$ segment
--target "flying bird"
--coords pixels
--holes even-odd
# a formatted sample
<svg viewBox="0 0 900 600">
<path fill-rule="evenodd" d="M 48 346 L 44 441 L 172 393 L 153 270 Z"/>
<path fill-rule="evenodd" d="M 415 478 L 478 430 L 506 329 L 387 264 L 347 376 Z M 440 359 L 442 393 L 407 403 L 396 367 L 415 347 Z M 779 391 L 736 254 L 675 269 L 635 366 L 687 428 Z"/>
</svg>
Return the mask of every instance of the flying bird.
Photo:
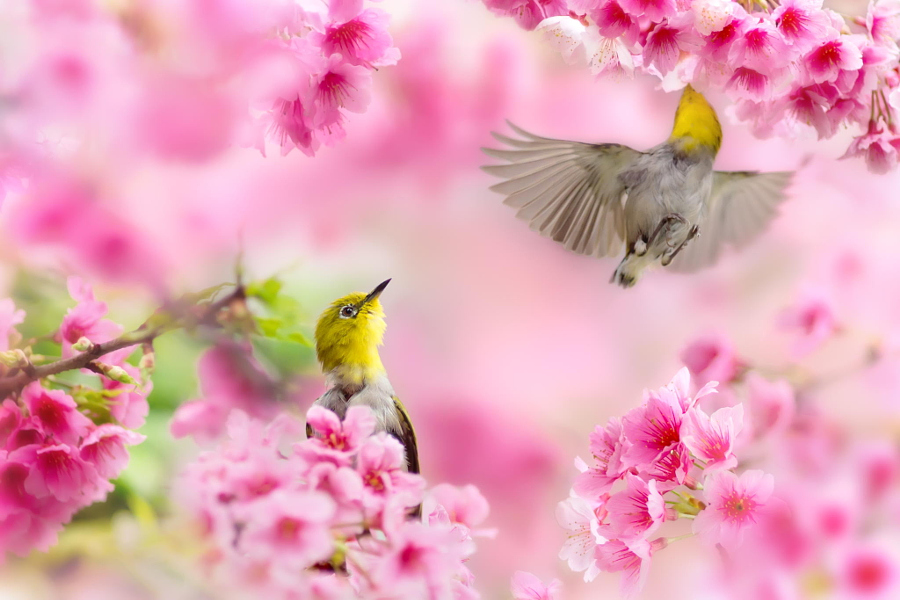
<svg viewBox="0 0 900 600">
<path fill-rule="evenodd" d="M 577 253 L 598 257 L 619 255 L 624 241 L 625 254 L 610 280 L 626 288 L 634 285 L 646 268 L 657 263 L 674 271 L 691 272 L 714 264 L 726 246 L 742 247 L 762 232 L 774 216 L 794 173 L 790 172 L 713 171 L 713 163 L 722 143 L 722 130 L 714 109 L 701 94 L 688 85 L 683 92 L 676 112 L 672 133 L 666 141 L 643 152 L 616 143 L 593 144 L 540 137 L 508 123 L 519 139 L 495 133 L 491 134 L 510 149 L 482 148 L 487 155 L 504 160 L 508 164 L 483 166 L 484 171 L 507 180 L 490 187 L 506 196 L 505 203 L 518 209 L 517 216 L 529 223 L 532 229 Z"/>
</svg>

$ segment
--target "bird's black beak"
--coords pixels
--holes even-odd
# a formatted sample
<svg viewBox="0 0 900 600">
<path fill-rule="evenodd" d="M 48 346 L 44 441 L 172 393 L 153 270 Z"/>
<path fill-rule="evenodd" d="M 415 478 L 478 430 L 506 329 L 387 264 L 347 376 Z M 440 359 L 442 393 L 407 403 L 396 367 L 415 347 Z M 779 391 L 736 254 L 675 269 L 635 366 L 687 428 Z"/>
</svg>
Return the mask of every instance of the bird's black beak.
<svg viewBox="0 0 900 600">
<path fill-rule="evenodd" d="M 390 283 L 391 279 L 387 279 L 376 287 L 373 291 L 368 294 L 361 303 L 360 306 L 363 306 L 374 300 L 378 298 L 387 286 Z"/>
</svg>

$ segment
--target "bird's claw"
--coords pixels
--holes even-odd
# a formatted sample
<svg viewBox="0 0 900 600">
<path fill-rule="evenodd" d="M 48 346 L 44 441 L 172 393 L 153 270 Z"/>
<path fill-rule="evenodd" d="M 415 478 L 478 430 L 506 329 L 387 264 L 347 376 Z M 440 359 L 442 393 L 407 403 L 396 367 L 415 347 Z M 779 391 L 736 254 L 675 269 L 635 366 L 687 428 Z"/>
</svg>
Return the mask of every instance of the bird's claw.
<svg viewBox="0 0 900 600">
<path fill-rule="evenodd" d="M 661 263 L 663 267 L 668 266 L 672 261 L 688 244 L 693 238 L 698 237 L 700 234 L 698 225 L 693 225 L 684 241 L 676 248 L 671 252 L 663 256 Z"/>
</svg>

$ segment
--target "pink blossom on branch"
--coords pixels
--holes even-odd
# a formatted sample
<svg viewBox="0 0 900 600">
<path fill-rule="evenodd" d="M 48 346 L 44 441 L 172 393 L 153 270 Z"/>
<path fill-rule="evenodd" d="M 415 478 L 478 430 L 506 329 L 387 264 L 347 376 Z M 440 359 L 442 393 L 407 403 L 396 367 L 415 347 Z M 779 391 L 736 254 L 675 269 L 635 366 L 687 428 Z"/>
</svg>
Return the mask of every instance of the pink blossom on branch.
<svg viewBox="0 0 900 600">
<path fill-rule="evenodd" d="M 705 541 L 712 544 L 718 543 L 729 549 L 738 547 L 743 539 L 744 532 L 758 523 L 764 516 L 768 501 L 774 489 L 774 477 L 757 470 L 743 472 L 739 477 L 728 471 L 713 472 L 704 482 L 704 498 L 707 505 L 694 520 L 693 529 Z"/>
<path fill-rule="evenodd" d="M 871 2 L 865 18 L 844 17 L 822 5 L 821 0 L 787 0 L 783 2 L 742 4 L 726 0 L 695 0 L 691 2 L 664 0 L 572 0 L 560 6 L 519 0 L 483 0 L 494 12 L 516 17 L 526 29 L 540 28 L 569 62 L 586 62 L 592 74 L 632 74 L 635 69 L 659 77 L 667 91 L 689 83 L 700 90 L 721 89 L 736 103 L 736 117 L 750 123 L 757 135 L 768 136 L 777 130 L 783 134 L 813 127 L 820 138 L 833 137 L 844 124 L 868 131 L 858 135 L 845 156 L 864 156 L 871 170 L 881 173 L 896 166 L 897 146 L 894 129 L 898 116 L 896 107 L 885 98 L 897 97 L 900 80 L 896 75 L 900 22 L 894 0 Z M 553 5 L 553 10 L 525 11 L 526 6 Z"/>
</svg>

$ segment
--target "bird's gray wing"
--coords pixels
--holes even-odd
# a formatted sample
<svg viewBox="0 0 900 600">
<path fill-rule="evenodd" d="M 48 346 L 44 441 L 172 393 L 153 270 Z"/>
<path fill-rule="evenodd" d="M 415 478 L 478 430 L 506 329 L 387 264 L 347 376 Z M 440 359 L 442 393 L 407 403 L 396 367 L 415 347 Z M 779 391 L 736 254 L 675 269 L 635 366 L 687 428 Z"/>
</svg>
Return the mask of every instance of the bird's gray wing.
<svg viewBox="0 0 900 600">
<path fill-rule="evenodd" d="M 762 232 L 777 213 L 777 207 L 786 198 L 785 191 L 790 182 L 794 172 L 717 172 L 713 174 L 712 189 L 705 213 L 699 224 L 699 237 L 692 239 L 667 268 L 677 271 L 690 272 L 712 265 L 719 257 L 725 245 L 741 248 Z"/>
<path fill-rule="evenodd" d="M 400 440 L 405 449 L 408 468 L 408 472 L 417 474 L 420 473 L 420 468 L 416 434 L 409 415 L 404 406 L 397 396 L 393 396 L 394 406 L 399 418 L 400 426 L 399 430 L 395 432 L 389 432 Z"/>
<path fill-rule="evenodd" d="M 577 253 L 599 257 L 618 254 L 624 239 L 624 216 L 623 205 L 625 187 L 619 176 L 641 153 L 620 144 L 590 144 L 540 137 L 529 133 L 509 123 L 510 127 L 523 139 L 512 138 L 496 133 L 491 134 L 511 149 L 482 148 L 487 155 L 505 160 L 508 164 L 484 166 L 482 170 L 507 180 L 490 188 L 506 195 L 505 203 L 518 209 L 517 216 L 530 223 L 532 229 L 562 244 L 568 249 Z"/>
</svg>

